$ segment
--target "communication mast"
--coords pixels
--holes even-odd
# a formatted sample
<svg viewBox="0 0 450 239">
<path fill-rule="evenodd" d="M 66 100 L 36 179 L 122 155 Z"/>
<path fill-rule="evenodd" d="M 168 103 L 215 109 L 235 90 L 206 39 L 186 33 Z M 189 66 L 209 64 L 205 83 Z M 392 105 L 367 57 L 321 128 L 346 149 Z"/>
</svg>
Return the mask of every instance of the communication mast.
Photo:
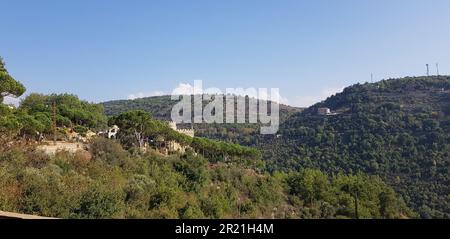
<svg viewBox="0 0 450 239">
<path fill-rule="evenodd" d="M 57 130 L 56 119 L 56 102 L 53 102 L 52 106 L 53 116 L 53 140 L 55 146 L 56 144 L 57 138 L 56 134 Z"/>
<path fill-rule="evenodd" d="M 427 72 L 427 76 L 430 76 L 429 71 L 429 64 L 426 64 Z"/>
<path fill-rule="evenodd" d="M 436 66 L 437 76 L 440 76 L 439 69 L 439 63 L 436 63 Z"/>
</svg>

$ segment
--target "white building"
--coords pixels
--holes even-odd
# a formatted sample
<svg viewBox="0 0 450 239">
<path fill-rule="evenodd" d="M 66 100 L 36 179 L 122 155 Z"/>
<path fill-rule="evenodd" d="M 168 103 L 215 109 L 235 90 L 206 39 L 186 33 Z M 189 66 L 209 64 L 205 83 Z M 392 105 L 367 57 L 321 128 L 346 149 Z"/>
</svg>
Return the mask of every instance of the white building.
<svg viewBox="0 0 450 239">
<path fill-rule="evenodd" d="M 337 115 L 337 113 L 333 112 L 328 108 L 324 107 L 320 108 L 318 108 L 317 113 L 320 115 L 330 116 L 333 115 Z"/>
<path fill-rule="evenodd" d="M 328 108 L 322 107 L 324 108 L 318 108 L 317 113 L 320 115 L 327 115 L 331 114 L 331 110 Z"/>
</svg>

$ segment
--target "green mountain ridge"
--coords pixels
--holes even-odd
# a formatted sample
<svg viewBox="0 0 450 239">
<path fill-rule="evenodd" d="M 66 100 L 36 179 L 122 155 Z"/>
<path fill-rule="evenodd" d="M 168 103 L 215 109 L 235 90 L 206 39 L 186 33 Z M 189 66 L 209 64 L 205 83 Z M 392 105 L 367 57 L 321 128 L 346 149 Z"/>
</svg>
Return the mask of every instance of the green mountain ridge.
<svg viewBox="0 0 450 239">
<path fill-rule="evenodd" d="M 319 168 L 330 173 L 344 172 L 351 173 L 360 171 L 380 176 L 396 189 L 410 206 L 420 213 L 423 218 L 438 217 L 449 217 L 449 212 L 450 126 L 450 78 L 446 76 L 438 77 L 420 77 L 384 80 L 376 83 L 357 84 L 347 88 L 342 92 L 299 113 L 291 116 L 280 128 L 281 138 L 260 140 L 258 145 L 272 170 L 289 170 L 308 167 Z M 317 109 L 321 107 L 327 107 L 338 114 L 331 116 L 317 115 Z"/>
<path fill-rule="evenodd" d="M 156 96 L 152 97 L 148 97 L 131 100 L 121 100 L 109 101 L 101 103 L 104 107 L 106 115 L 110 117 L 131 110 L 143 110 L 151 114 L 155 118 L 159 120 L 170 121 L 172 107 L 179 101 L 175 100 L 172 100 L 170 96 Z M 261 124 L 251 124 L 247 123 L 243 124 L 205 124 L 196 124 L 192 125 L 195 130 L 197 136 L 203 137 L 236 143 L 254 144 L 255 143 L 253 135 L 260 132 L 259 131 Z M 294 107 L 281 104 L 279 105 L 280 119 L 281 124 L 292 115 L 296 113 L 301 112 L 303 108 Z M 190 124 L 181 124 L 180 127 L 191 127 Z M 239 98 L 242 99 L 242 96 L 235 96 L 235 105 Z M 205 106 L 208 102 L 204 101 L 202 106 Z M 245 98 L 246 101 L 248 105 L 248 98 Z M 224 97 L 224 105 L 226 101 Z"/>
<path fill-rule="evenodd" d="M 148 112 L 152 114 L 156 119 L 169 121 L 171 118 L 171 113 L 172 107 L 180 100 L 172 100 L 170 95 L 164 95 L 162 96 L 157 96 L 147 97 L 129 100 L 117 100 L 102 102 L 101 104 L 105 106 L 105 114 L 108 116 L 113 116 L 123 112 L 127 110 L 143 110 Z M 280 104 L 280 115 L 282 115 L 282 119 L 286 119 L 290 115 L 297 112 L 300 112 L 304 108 L 295 107 L 283 104 Z M 235 96 L 235 101 L 244 98 L 243 96 Z M 204 105 L 208 103 L 208 101 L 204 101 Z M 246 101 L 248 102 L 248 97 L 246 97 Z M 270 104 L 270 101 L 267 102 Z M 224 100 L 225 103 L 225 97 Z"/>
</svg>

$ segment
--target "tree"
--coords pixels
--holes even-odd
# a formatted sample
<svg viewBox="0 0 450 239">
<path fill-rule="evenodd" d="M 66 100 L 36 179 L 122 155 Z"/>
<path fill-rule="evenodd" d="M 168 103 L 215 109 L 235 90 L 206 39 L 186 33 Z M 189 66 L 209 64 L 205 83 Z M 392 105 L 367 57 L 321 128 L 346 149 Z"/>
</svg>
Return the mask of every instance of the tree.
<svg viewBox="0 0 450 239">
<path fill-rule="evenodd" d="M 24 86 L 19 82 L 14 79 L 14 78 L 10 76 L 5 67 L 5 64 L 2 58 L 0 56 L 0 103 L 2 103 L 5 96 L 9 96 L 18 97 L 22 95 L 26 90 Z"/>
<path fill-rule="evenodd" d="M 314 201 L 324 199 L 325 195 L 329 189 L 330 183 L 328 177 L 323 173 L 319 170 L 313 169 L 305 169 L 298 173 L 294 174 L 290 176 L 287 180 L 290 190 L 291 194 L 297 195 L 301 197 L 312 205 Z"/>
<path fill-rule="evenodd" d="M 338 177 L 344 178 L 343 182 L 340 186 L 340 190 L 351 195 L 353 197 L 354 207 L 354 217 L 359 220 L 359 211 L 358 207 L 359 205 L 358 201 L 360 198 L 364 190 L 364 188 L 368 189 L 367 185 L 364 185 L 364 178 L 362 174 L 359 174 L 355 176 L 344 177 L 346 176 L 339 175 Z"/>
<path fill-rule="evenodd" d="M 6 142 L 17 134 L 22 126 L 19 121 L 19 120 L 16 116 L 12 115 L 7 115 L 5 116 L 0 116 L 0 143 L 2 143 Z"/>
<path fill-rule="evenodd" d="M 80 201 L 80 205 L 76 212 L 81 218 L 112 218 L 116 217 L 120 215 L 123 209 L 123 193 L 117 190 L 112 189 L 104 189 L 96 185 L 94 185 L 86 191 L 82 196 Z"/>
<path fill-rule="evenodd" d="M 390 219 L 395 218 L 397 212 L 399 211 L 397 205 L 397 199 L 393 190 L 388 190 L 384 191 L 379 194 L 380 206 L 380 213 L 383 218 L 385 218 Z"/>
<path fill-rule="evenodd" d="M 119 133 L 119 137 L 121 137 L 123 142 L 127 141 L 122 139 L 127 139 L 131 138 L 134 139 L 135 145 L 141 148 L 144 146 L 144 141 L 149 132 L 152 128 L 151 120 L 151 116 L 150 114 L 140 110 L 134 110 L 136 111 L 131 111 L 121 114 L 110 119 L 110 125 L 117 125 L 120 129 Z"/>
<path fill-rule="evenodd" d="M 45 114 L 52 115 L 52 105 L 56 103 L 56 110 L 57 126 L 74 126 L 79 125 L 87 128 L 102 129 L 106 126 L 107 119 L 104 113 L 103 107 L 99 104 L 95 104 L 80 100 L 77 96 L 69 94 L 56 94 L 46 95 L 34 93 L 29 95 L 21 102 L 20 109 L 27 111 L 30 115 Z"/>
<path fill-rule="evenodd" d="M 24 138 L 31 138 L 36 137 L 38 133 L 42 133 L 45 129 L 45 125 L 43 124 L 32 116 L 27 114 L 20 114 L 19 116 L 19 120 L 22 126 L 20 130 L 20 135 Z"/>
<path fill-rule="evenodd" d="M 0 72 L 7 72 L 6 68 L 5 70 L 5 65 L 4 61 L 2 57 L 0 57 Z"/>
</svg>

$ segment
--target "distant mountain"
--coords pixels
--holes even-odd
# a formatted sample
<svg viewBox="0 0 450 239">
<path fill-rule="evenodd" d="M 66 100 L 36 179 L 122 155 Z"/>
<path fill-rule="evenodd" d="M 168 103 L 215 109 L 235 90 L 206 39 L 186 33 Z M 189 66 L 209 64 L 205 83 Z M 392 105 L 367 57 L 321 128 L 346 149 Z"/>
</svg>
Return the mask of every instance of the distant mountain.
<svg viewBox="0 0 450 239">
<path fill-rule="evenodd" d="M 102 103 L 104 107 L 106 115 L 113 116 L 126 111 L 138 109 L 151 113 L 156 119 L 170 121 L 172 107 L 179 101 L 175 100 L 171 100 L 171 96 L 153 96 L 155 97 L 150 97 L 131 100 L 122 100 L 110 101 Z M 195 124 L 193 126 L 197 136 L 205 137 L 214 139 L 218 139 L 226 141 L 243 143 L 248 145 L 255 144 L 253 134 L 259 134 L 260 124 Z M 304 109 L 281 104 L 280 105 L 280 122 L 283 122 L 294 114 L 302 111 Z M 244 97 L 241 96 L 236 96 L 235 101 L 236 102 Z M 181 125 L 181 127 L 191 127 L 191 125 Z M 204 101 L 204 106 L 209 102 Z M 248 96 L 245 101 L 248 103 Z"/>
<path fill-rule="evenodd" d="M 137 109 L 146 111 L 152 114 L 156 119 L 163 120 L 170 120 L 172 107 L 180 101 L 176 100 L 172 100 L 171 96 L 165 95 L 167 96 L 155 96 L 151 97 L 141 98 L 130 100 L 122 100 L 108 101 L 102 103 L 105 109 L 105 114 L 109 116 L 113 116 L 123 112 L 129 110 Z M 299 112 L 303 109 L 282 104 L 280 104 L 280 116 L 282 121 L 288 118 L 291 114 Z M 242 96 L 235 96 L 235 101 L 239 100 L 245 97 Z M 204 105 L 209 102 L 204 101 Z M 247 103 L 248 101 L 248 97 L 246 97 Z M 267 103 L 270 104 L 270 101 Z"/>
<path fill-rule="evenodd" d="M 259 125 L 246 124 L 194 125 L 197 135 L 210 138 L 230 141 L 244 145 L 258 147 L 262 152 L 269 171 L 287 171 L 305 168 L 318 168 L 329 173 L 356 173 L 360 171 L 372 175 L 377 175 L 394 187 L 407 203 L 424 218 L 450 218 L 450 77 L 445 76 L 437 77 L 413 77 L 385 80 L 375 83 L 358 84 L 348 87 L 344 91 L 306 109 L 302 109 L 286 106 L 280 106 L 281 125 L 279 135 L 259 135 Z M 131 109 L 142 109 L 152 113 L 158 119 L 169 119 L 170 111 L 176 101 L 171 101 L 169 96 L 163 96 L 132 100 L 103 102 L 107 114 L 112 115 Z M 318 108 L 330 108 L 331 115 L 318 114 Z"/>
</svg>

